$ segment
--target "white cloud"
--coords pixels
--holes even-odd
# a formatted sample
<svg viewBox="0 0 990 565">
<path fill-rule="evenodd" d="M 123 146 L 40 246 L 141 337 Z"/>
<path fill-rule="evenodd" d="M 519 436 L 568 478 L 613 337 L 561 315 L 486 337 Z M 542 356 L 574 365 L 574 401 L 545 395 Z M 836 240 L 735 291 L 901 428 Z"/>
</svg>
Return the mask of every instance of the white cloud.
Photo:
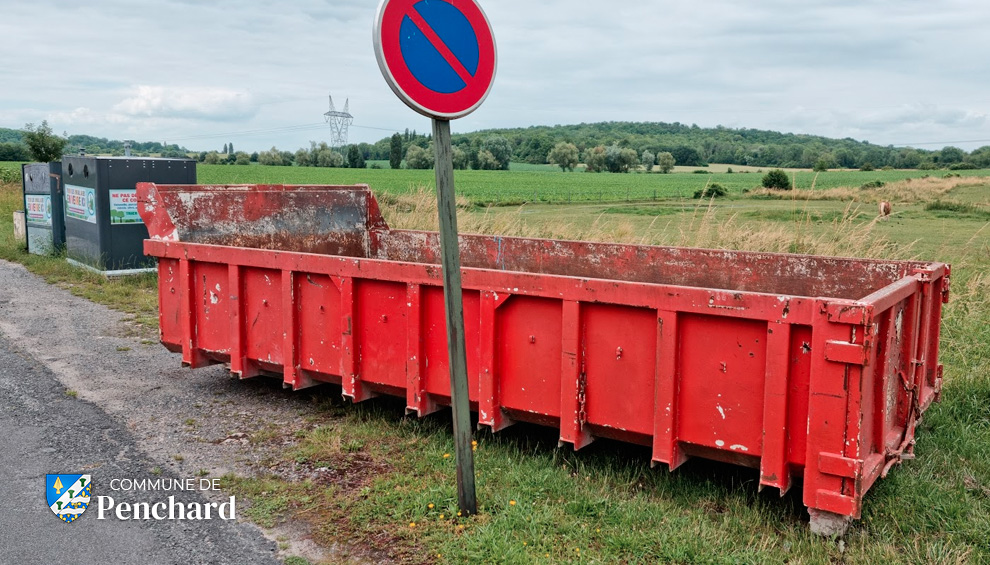
<svg viewBox="0 0 990 565">
<path fill-rule="evenodd" d="M 921 0 L 774 0 L 642 3 L 583 0 L 481 0 L 494 28 L 499 50 L 499 69 L 491 95 L 479 111 L 453 125 L 456 130 L 613 120 L 660 121 L 772 129 L 892 143 L 986 138 L 990 65 L 980 54 L 990 52 L 990 2 L 943 0 L 935 4 Z M 379 74 L 370 35 L 378 0 L 215 1 L 161 0 L 134 11 L 125 0 L 91 0 L 84 6 L 64 0 L 38 0 L 4 7 L 0 52 L 17 54 L 0 62 L 0 127 L 18 127 L 47 117 L 54 129 L 115 138 L 189 140 L 189 149 L 199 149 L 205 135 L 236 143 L 239 148 L 297 148 L 327 137 L 321 130 L 286 131 L 286 126 L 321 123 L 328 90 L 340 101 L 349 98 L 355 121 L 351 141 L 375 141 L 389 132 L 359 126 L 428 131 L 429 122 L 400 104 Z M 63 41 L 36 41 L 41 36 L 67 38 Z"/>
<path fill-rule="evenodd" d="M 201 87 L 174 87 L 141 85 L 134 88 L 130 96 L 113 106 L 114 112 L 134 117 L 176 118 L 193 120 L 198 119 L 212 121 L 230 121 L 245 120 L 254 116 L 257 111 L 257 106 L 251 94 L 245 91 L 223 88 Z"/>
</svg>

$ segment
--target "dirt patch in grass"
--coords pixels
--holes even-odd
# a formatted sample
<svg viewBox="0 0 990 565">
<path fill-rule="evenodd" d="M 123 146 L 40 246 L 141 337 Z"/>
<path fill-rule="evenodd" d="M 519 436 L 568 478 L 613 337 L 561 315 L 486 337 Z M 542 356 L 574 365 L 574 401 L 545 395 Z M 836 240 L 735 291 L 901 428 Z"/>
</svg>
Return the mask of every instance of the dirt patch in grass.
<svg viewBox="0 0 990 565">
<path fill-rule="evenodd" d="M 269 471 L 279 479 L 291 482 L 300 482 L 307 481 L 323 487 L 334 486 L 340 494 L 350 494 L 370 484 L 375 478 L 392 471 L 393 467 L 364 453 L 340 454 L 332 455 L 319 461 L 309 461 L 283 460 L 269 467 Z"/>
</svg>

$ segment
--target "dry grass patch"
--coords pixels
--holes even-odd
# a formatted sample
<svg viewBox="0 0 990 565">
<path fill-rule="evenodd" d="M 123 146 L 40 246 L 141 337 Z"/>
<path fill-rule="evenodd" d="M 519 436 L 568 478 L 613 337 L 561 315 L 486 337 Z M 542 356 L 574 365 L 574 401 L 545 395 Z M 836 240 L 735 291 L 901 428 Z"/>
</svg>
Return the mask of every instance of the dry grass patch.
<svg viewBox="0 0 990 565">
<path fill-rule="evenodd" d="M 738 214 L 727 215 L 712 202 L 703 202 L 691 210 L 690 220 L 675 224 L 661 222 L 662 215 L 657 215 L 644 231 L 631 222 L 601 212 L 592 222 L 582 223 L 559 220 L 526 222 L 526 205 L 520 206 L 514 213 L 488 208 L 481 211 L 460 198 L 459 229 L 461 233 L 622 243 L 628 244 L 694 247 L 765 252 L 796 253 L 832 256 L 855 256 L 875 258 L 905 258 L 910 249 L 895 244 L 875 232 L 876 218 L 853 203 L 848 204 L 839 218 L 823 224 L 814 222 L 809 214 L 799 221 L 773 225 L 759 221 L 746 221 Z M 432 191 L 422 188 L 414 192 L 380 199 L 382 211 L 390 226 L 397 229 L 438 230 L 436 198 Z"/>
<path fill-rule="evenodd" d="M 786 191 L 771 190 L 761 188 L 747 193 L 751 198 L 759 198 L 789 200 L 832 200 L 862 203 L 876 203 L 882 201 L 905 203 L 930 202 L 942 198 L 952 190 L 960 186 L 984 184 L 986 179 L 973 177 L 956 177 L 944 178 L 929 177 L 925 178 L 909 178 L 902 180 L 884 183 L 880 186 L 872 186 L 868 183 L 862 187 L 842 187 L 819 190 L 813 188 L 809 190 L 801 189 Z"/>
</svg>

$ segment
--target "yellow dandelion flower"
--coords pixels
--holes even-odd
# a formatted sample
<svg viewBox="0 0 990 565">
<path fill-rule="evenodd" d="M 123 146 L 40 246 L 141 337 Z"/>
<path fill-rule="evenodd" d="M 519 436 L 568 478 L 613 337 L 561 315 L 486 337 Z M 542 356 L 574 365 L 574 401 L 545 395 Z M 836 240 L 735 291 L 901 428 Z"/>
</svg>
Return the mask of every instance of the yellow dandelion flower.
<svg viewBox="0 0 990 565">
<path fill-rule="evenodd" d="M 462 516 L 462 512 L 460 511 L 458 511 L 457 514 L 457 516 L 460 516 L 458 517 Z"/>
<path fill-rule="evenodd" d="M 442 513 L 439 517 L 440 520 L 443 520 L 445 517 L 444 513 L 443 515 Z"/>
<path fill-rule="evenodd" d="M 472 441 L 472 446 L 475 447 L 478 445 L 478 442 L 475 440 Z"/>
<path fill-rule="evenodd" d="M 451 455 L 450 453 L 446 453 L 443 455 L 443 459 L 444 457 L 445 459 L 450 457 Z"/>
<path fill-rule="evenodd" d="M 432 509 L 434 508 L 434 504 L 433 503 L 429 503 L 428 505 L 428 509 Z"/>
<path fill-rule="evenodd" d="M 411 522 L 409 525 L 410 528 L 414 528 L 416 525 L 416 523 L 415 522 Z"/>
<path fill-rule="evenodd" d="M 516 505 L 516 501 L 514 500 L 510 500 L 509 502 L 510 506 L 514 506 Z"/>
</svg>

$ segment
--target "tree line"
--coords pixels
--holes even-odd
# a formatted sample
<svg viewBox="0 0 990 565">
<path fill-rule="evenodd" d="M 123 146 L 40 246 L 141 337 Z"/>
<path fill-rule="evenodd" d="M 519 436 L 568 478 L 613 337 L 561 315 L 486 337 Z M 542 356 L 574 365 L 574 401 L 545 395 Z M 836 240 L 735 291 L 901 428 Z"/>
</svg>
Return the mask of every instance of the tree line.
<svg viewBox="0 0 990 565">
<path fill-rule="evenodd" d="M 642 167 L 667 172 L 675 165 L 700 167 L 712 163 L 766 167 L 830 169 L 839 168 L 965 169 L 970 168 L 990 168 L 990 145 L 969 152 L 951 146 L 936 150 L 874 145 L 866 141 L 725 127 L 705 128 L 677 123 L 604 122 L 600 123 L 490 130 L 458 134 L 452 137 L 454 164 L 458 169 L 507 170 L 510 162 L 557 165 L 567 172 L 583 163 L 590 172 L 627 172 Z M 359 143 L 337 148 L 313 141 L 308 148 L 286 151 L 273 147 L 266 151 L 248 153 L 235 150 L 231 141 L 218 150 L 192 153 L 183 147 L 155 142 L 129 142 L 134 156 L 193 157 L 207 164 L 249 164 L 327 167 L 366 167 L 368 161 L 388 161 L 390 168 L 432 168 L 433 162 L 432 135 L 406 130 L 372 143 Z M 124 155 L 125 142 L 82 135 L 56 136 L 44 121 L 40 127 L 29 124 L 22 130 L 0 128 L 0 160 L 25 161 L 34 157 L 27 141 L 41 127 L 49 136 L 63 140 L 64 151 L 106 155 Z"/>
</svg>

